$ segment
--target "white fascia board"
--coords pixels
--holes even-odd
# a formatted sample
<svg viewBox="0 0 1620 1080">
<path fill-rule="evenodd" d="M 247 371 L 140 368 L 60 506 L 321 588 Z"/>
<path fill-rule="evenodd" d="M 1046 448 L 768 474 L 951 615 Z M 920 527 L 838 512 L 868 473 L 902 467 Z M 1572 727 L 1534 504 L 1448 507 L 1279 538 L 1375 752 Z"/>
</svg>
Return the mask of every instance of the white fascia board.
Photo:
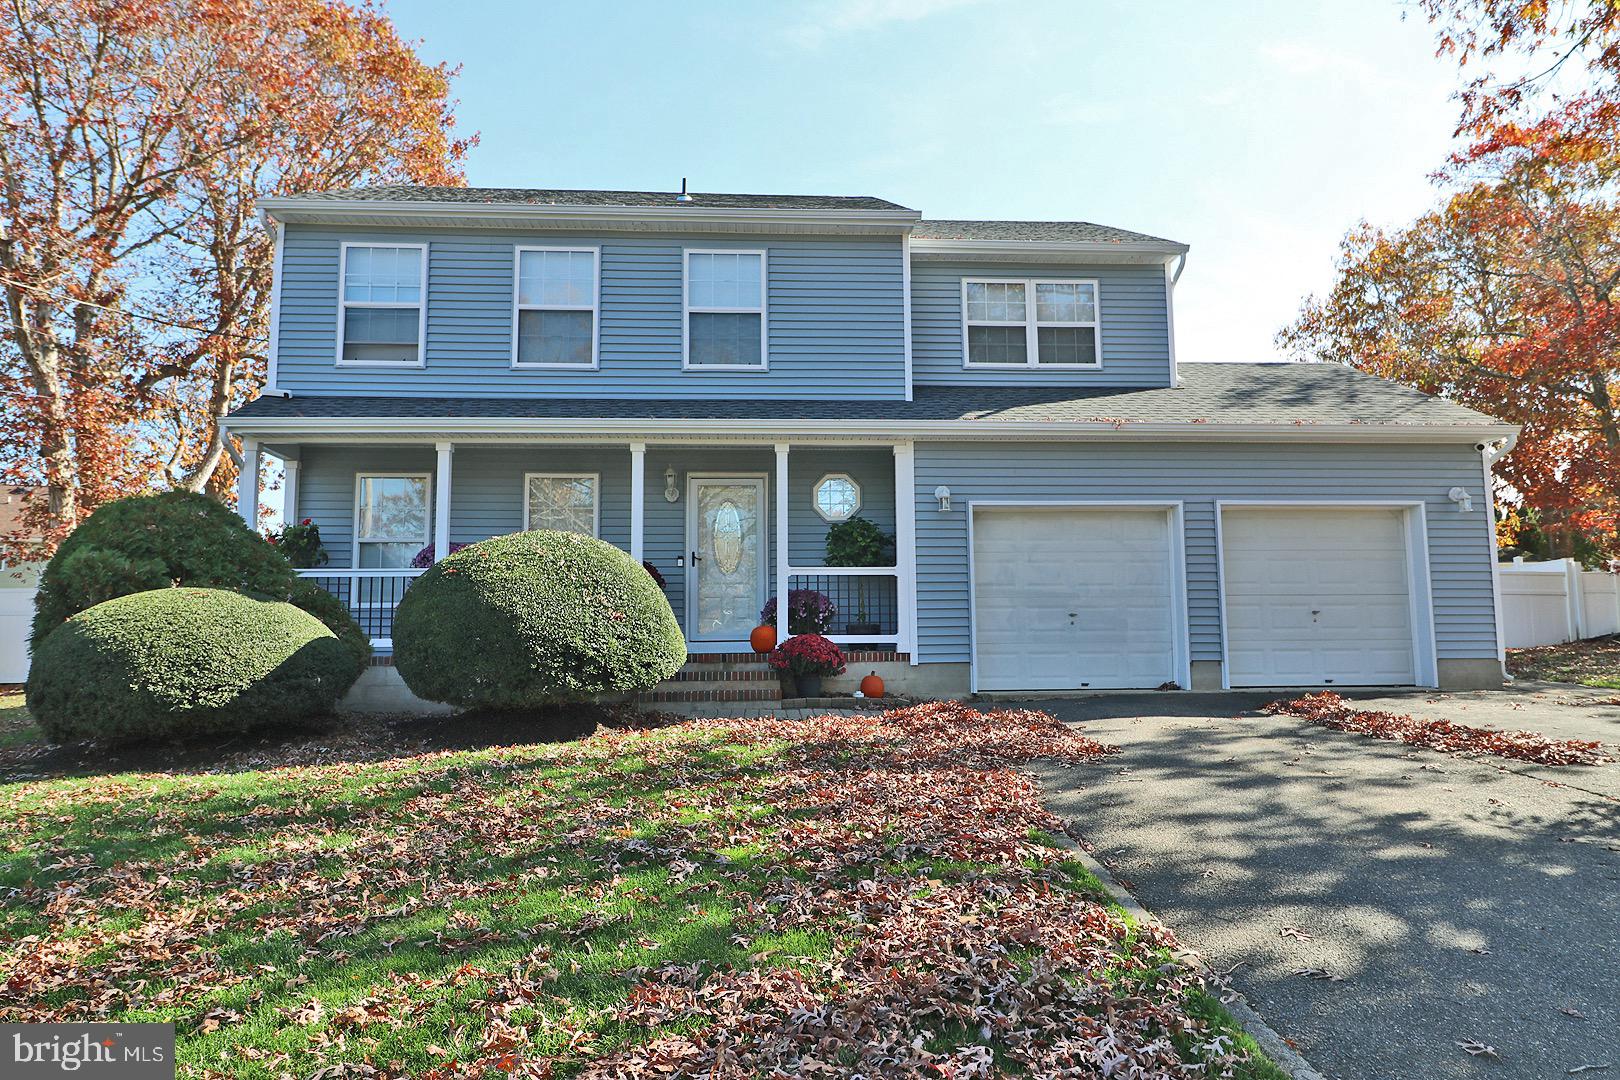
<svg viewBox="0 0 1620 1080">
<path fill-rule="evenodd" d="M 422 224 L 458 225 L 473 221 L 490 226 L 509 225 L 591 227 L 622 227 L 652 223 L 665 227 L 673 223 L 741 225 L 772 227 L 856 226 L 908 231 L 922 215 L 916 210 L 762 209 L 680 206 L 672 207 L 436 202 L 405 200 L 331 200 L 292 196 L 260 199 L 259 214 L 286 222 L 340 221 L 353 224 L 370 219 L 393 223 L 404 218 Z"/>
<path fill-rule="evenodd" d="M 1168 241 L 1095 242 L 1067 241 L 935 239 L 913 237 L 911 241 L 912 258 L 916 260 L 971 259 L 982 261 L 1085 261 L 1101 263 L 1169 263 L 1190 251 L 1189 245 Z"/>
<path fill-rule="evenodd" d="M 878 442 L 921 437 L 945 441 L 1113 441 L 1392 442 L 1452 444 L 1506 438 L 1518 430 L 1511 425 L 1287 424 L 1232 424 L 1177 422 L 1046 421 L 832 420 L 641 419 L 559 418 L 385 417 L 345 418 L 227 418 L 223 425 L 235 435 L 297 437 L 350 441 L 362 436 L 421 438 L 437 433 L 494 439 L 557 436 L 688 437 L 779 441 L 796 437 L 878 436 Z"/>
</svg>

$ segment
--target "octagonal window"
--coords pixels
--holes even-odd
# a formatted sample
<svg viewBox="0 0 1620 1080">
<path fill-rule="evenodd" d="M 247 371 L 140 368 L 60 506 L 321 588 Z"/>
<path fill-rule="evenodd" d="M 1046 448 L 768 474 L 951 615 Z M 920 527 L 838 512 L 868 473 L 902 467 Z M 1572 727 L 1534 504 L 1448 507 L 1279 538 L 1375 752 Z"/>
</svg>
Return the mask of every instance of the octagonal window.
<svg viewBox="0 0 1620 1080">
<path fill-rule="evenodd" d="M 847 474 L 835 473 L 824 476 L 815 486 L 813 492 L 813 501 L 816 511 L 825 521 L 836 522 L 847 520 L 859 510 L 861 503 L 860 486 Z"/>
</svg>

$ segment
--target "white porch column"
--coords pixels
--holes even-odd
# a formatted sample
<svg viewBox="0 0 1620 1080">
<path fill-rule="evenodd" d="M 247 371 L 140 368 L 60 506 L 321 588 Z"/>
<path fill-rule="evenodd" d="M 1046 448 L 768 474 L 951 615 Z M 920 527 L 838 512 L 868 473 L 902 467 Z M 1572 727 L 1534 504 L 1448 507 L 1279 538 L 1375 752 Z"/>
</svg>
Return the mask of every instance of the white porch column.
<svg viewBox="0 0 1620 1080">
<path fill-rule="evenodd" d="M 260 449 L 257 439 L 243 438 L 241 442 L 242 461 L 238 479 L 238 512 L 250 529 L 256 533 L 259 531 L 258 521 Z"/>
<path fill-rule="evenodd" d="M 896 556 L 899 649 L 909 652 L 911 665 L 917 664 L 916 559 L 916 493 L 914 443 L 903 443 L 894 445 L 895 484 Z"/>
<path fill-rule="evenodd" d="M 285 457 L 283 461 L 283 525 L 295 524 L 301 520 L 298 513 L 297 503 L 300 460 L 296 457 Z"/>
<path fill-rule="evenodd" d="M 435 560 L 446 558 L 450 551 L 450 511 L 451 503 L 453 442 L 436 442 L 437 460 L 437 473 L 434 494 L 434 534 Z"/>
<path fill-rule="evenodd" d="M 630 447 L 630 486 L 631 490 L 630 513 L 630 555 L 638 562 L 644 561 L 645 507 L 645 443 L 631 442 Z"/>
<path fill-rule="evenodd" d="M 788 630 L 789 556 L 789 497 L 788 464 L 789 443 L 777 443 L 775 447 L 776 479 L 775 517 L 776 521 L 776 625 L 778 642 L 786 641 L 789 636 Z"/>
</svg>

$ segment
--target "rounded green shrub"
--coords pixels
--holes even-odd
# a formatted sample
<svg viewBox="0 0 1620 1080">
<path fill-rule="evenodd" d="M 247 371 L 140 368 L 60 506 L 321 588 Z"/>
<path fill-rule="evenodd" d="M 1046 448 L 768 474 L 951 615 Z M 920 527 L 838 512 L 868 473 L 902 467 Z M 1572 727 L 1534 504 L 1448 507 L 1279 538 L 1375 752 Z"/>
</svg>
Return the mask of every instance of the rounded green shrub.
<svg viewBox="0 0 1620 1080">
<path fill-rule="evenodd" d="M 47 636 L 74 614 L 116 597 L 171 586 L 194 586 L 227 589 L 291 602 L 324 622 L 353 652 L 356 678 L 370 656 L 369 640 L 341 603 L 297 574 L 283 556 L 261 536 L 249 529 L 239 516 L 212 497 L 194 492 L 173 491 L 118 500 L 99 507 L 64 540 L 42 574 L 30 641 L 37 651 Z"/>
<path fill-rule="evenodd" d="M 289 604 L 220 589 L 162 588 L 114 598 L 77 614 L 50 632 L 35 650 L 26 689 L 28 710 L 54 742 L 94 739 L 112 742 L 242 731 L 264 725 L 302 722 L 328 713 L 355 678 L 352 652 L 317 618 Z"/>
<path fill-rule="evenodd" d="M 668 602 L 649 574 L 626 553 L 600 540 L 569 533 L 537 531 L 504 536 L 474 544 L 438 562 L 411 585 L 396 613 L 393 629 L 394 664 L 409 688 L 419 697 L 451 704 L 501 710 L 527 709 L 647 689 L 677 672 L 686 659 L 685 641 Z"/>
</svg>

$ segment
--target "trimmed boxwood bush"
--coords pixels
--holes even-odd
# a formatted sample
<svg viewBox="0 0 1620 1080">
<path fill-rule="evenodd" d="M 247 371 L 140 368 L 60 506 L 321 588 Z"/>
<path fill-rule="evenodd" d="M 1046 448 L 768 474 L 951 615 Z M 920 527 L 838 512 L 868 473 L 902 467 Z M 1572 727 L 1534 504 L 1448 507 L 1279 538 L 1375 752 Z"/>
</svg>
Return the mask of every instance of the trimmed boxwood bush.
<svg viewBox="0 0 1620 1080">
<path fill-rule="evenodd" d="M 653 580 L 628 554 L 600 540 L 569 533 L 537 531 L 499 537 L 469 546 L 437 563 L 411 585 L 397 611 L 393 627 L 395 666 L 411 690 L 421 698 L 461 705 L 513 711 L 647 689 L 677 672 L 686 659 L 685 641 L 668 602 Z"/>
<path fill-rule="evenodd" d="M 64 540 L 41 576 L 31 640 L 35 649 L 69 617 L 114 597 L 170 586 L 216 587 L 288 601 L 323 621 L 355 654 L 354 674 L 357 678 L 371 654 L 368 638 L 340 602 L 295 573 L 286 559 L 266 540 L 248 528 L 239 516 L 216 500 L 200 493 L 174 491 L 119 500 L 99 507 Z"/>
<path fill-rule="evenodd" d="M 162 588 L 114 598 L 71 617 L 36 646 L 26 689 L 28 710 L 54 742 L 90 739 L 117 741 L 234 732 L 271 724 L 299 722 L 327 714 L 355 678 L 352 652 L 322 622 L 290 604 L 218 589 Z"/>
</svg>

